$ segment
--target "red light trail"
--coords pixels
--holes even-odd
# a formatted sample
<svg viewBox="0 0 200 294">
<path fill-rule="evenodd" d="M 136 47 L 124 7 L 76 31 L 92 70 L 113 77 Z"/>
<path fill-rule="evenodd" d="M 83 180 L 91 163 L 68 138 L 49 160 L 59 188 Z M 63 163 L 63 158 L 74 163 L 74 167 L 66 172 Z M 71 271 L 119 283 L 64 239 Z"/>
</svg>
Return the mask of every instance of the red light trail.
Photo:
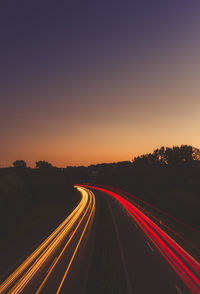
<svg viewBox="0 0 200 294">
<path fill-rule="evenodd" d="M 195 233 L 200 233 L 200 232 L 198 229 L 194 228 L 187 224 L 186 224 L 167 213 L 161 210 L 145 201 L 125 191 L 118 188 L 113 187 L 99 184 L 96 186 L 103 187 L 112 191 L 116 192 L 124 198 L 126 199 L 134 205 L 136 206 L 140 206 L 134 202 L 130 197 L 135 199 L 144 204 L 157 211 L 163 215 L 164 215 L 170 218 L 174 221 L 182 225 L 188 229 L 197 232 Z M 168 226 L 163 222 L 162 221 L 162 226 L 166 228 L 166 229 L 170 231 L 181 239 L 186 243 L 190 246 L 188 247 L 195 249 L 195 251 L 199 252 L 199 248 L 194 244 L 190 241 L 184 237 Z M 143 207 L 141 207 L 143 211 L 158 222 L 160 223 L 160 220 Z"/>
<path fill-rule="evenodd" d="M 197 232 L 200 233 L 200 230 L 197 229 L 183 222 L 166 212 L 145 201 L 125 191 L 121 189 L 105 185 L 98 184 L 97 186 L 99 186 L 110 189 L 111 190 L 116 191 L 118 193 L 122 194 L 122 196 L 128 198 L 125 195 L 131 196 L 130 197 L 135 199 L 148 206 L 156 210 L 162 214 L 167 216 L 168 217 L 172 219 L 178 223 L 187 227 L 192 230 Z M 156 218 L 153 216 L 152 216 L 152 217 Z M 178 234 L 175 232 L 174 232 L 174 233 Z M 146 212 L 148 213 L 147 210 Z"/>
<path fill-rule="evenodd" d="M 90 185 L 79 185 L 81 186 L 98 190 L 104 192 L 108 194 L 114 198 L 121 204 L 137 223 L 144 232 L 150 239 L 159 251 L 176 272 L 183 281 L 185 283 L 192 293 L 196 294 L 200 293 L 200 266 L 198 262 L 179 245 L 170 237 L 159 227 L 150 219 L 134 205 L 129 201 L 116 193 L 101 187 Z"/>
</svg>

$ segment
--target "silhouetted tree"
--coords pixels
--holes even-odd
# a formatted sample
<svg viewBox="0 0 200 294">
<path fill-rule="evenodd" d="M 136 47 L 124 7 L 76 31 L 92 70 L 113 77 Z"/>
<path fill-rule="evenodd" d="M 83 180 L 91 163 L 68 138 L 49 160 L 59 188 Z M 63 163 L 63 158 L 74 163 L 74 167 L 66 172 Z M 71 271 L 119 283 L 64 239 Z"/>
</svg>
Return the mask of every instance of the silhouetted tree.
<svg viewBox="0 0 200 294">
<path fill-rule="evenodd" d="M 44 161 L 37 161 L 36 164 L 36 168 L 42 169 L 45 168 L 52 168 L 52 167 L 51 163 Z"/>
<path fill-rule="evenodd" d="M 181 145 L 180 147 L 178 146 L 173 146 L 172 148 L 168 147 L 165 148 L 164 146 L 159 149 L 154 150 L 154 151 L 155 152 L 133 158 L 133 163 L 135 167 L 140 167 L 168 165 L 174 166 L 184 164 L 190 164 L 194 161 L 196 161 L 200 160 L 200 150 L 194 147 L 187 145 Z"/>
<path fill-rule="evenodd" d="M 180 147 L 177 146 L 173 146 L 173 148 L 166 148 L 165 154 L 167 162 L 170 165 L 179 165 L 184 163 L 189 164 L 190 164 L 195 160 L 199 160 L 200 156 L 200 150 L 191 146 L 185 145 L 181 145 Z"/>
<path fill-rule="evenodd" d="M 200 161 L 200 150 L 198 148 L 192 147 L 192 154 L 193 160 L 198 161 Z"/>
<path fill-rule="evenodd" d="M 13 166 L 16 168 L 26 168 L 27 166 L 25 161 L 23 160 L 15 160 L 17 161 L 13 162 Z"/>
<path fill-rule="evenodd" d="M 144 155 L 136 157 L 133 159 L 133 163 L 135 167 L 145 167 L 149 166 L 150 162 L 150 154 L 146 154 L 148 155 Z"/>
</svg>

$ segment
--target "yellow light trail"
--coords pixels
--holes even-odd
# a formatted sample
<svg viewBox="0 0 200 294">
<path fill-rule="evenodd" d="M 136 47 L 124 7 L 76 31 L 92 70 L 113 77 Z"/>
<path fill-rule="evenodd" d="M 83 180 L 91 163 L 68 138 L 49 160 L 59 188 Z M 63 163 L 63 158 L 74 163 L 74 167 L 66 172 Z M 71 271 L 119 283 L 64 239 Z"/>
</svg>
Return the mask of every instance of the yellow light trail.
<svg viewBox="0 0 200 294">
<path fill-rule="evenodd" d="M 37 259 L 27 272 L 26 272 L 14 287 L 9 292 L 9 294 L 14 294 L 21 293 L 21 292 L 34 275 L 42 265 L 52 253 L 60 244 L 65 237 L 70 231 L 75 223 L 78 219 L 82 213 L 86 206 L 89 198 L 88 197 L 88 193 L 84 190 L 82 194 L 82 198 L 83 202 L 82 205 L 77 212 L 69 222 L 63 229 L 48 246 Z"/>
<path fill-rule="evenodd" d="M 74 210 L 58 227 L 31 255 L 0 285 L 0 293 L 5 293 L 6 290 L 14 285 L 14 286 L 9 293 L 20 293 L 32 277 L 37 271 L 49 256 L 63 240 L 72 228 L 86 207 L 88 202 L 88 194 L 85 190 L 82 194 L 82 198 L 79 204 Z M 15 286 L 14 283 L 23 273 L 34 261 L 34 263 L 20 279 Z"/>
<path fill-rule="evenodd" d="M 79 240 L 74 252 L 68 265 L 64 275 L 59 286 L 58 290 L 57 290 L 56 294 L 59 294 L 63 285 L 65 279 L 69 271 L 71 265 L 76 254 L 82 240 L 85 232 L 88 226 L 90 220 L 92 216 L 93 214 L 94 216 L 95 206 L 95 199 L 94 194 L 90 191 L 88 189 L 88 191 L 93 197 L 93 205 L 89 216 L 87 220 L 86 224 Z"/>
<path fill-rule="evenodd" d="M 76 232 L 83 221 L 87 213 L 90 208 L 92 200 L 93 197 L 93 203 L 94 203 L 91 210 L 94 211 L 93 207 L 95 204 L 95 199 L 91 192 L 89 191 L 88 191 L 92 197 L 91 199 L 90 197 L 90 202 L 87 208 L 80 221 L 73 232 L 73 233 L 68 241 L 62 250 L 60 254 L 53 263 L 53 264 L 47 274 L 45 278 L 40 286 L 37 291 L 36 294 L 39 294 L 42 289 L 44 286 L 46 282 L 50 276 L 52 272 L 56 266 L 58 262 L 62 256 Z M 84 189 L 82 188 L 77 187 L 77 188 L 82 194 Z M 90 216 L 88 219 L 89 222 L 90 218 Z"/>
</svg>

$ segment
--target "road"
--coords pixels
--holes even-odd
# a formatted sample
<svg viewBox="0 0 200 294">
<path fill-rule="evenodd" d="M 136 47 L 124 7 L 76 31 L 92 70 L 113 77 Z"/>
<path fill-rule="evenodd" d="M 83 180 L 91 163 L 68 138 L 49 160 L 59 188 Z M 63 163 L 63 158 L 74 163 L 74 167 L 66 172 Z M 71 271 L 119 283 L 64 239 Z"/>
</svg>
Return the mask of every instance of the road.
<svg viewBox="0 0 200 294">
<path fill-rule="evenodd" d="M 42 244 L 12 273 L 0 284 L 0 293 L 51 293 L 78 293 L 87 294 L 94 293 L 129 294 L 133 293 L 140 294 L 175 294 L 200 293 L 200 265 L 172 239 L 163 231 L 136 206 L 124 196 L 106 188 L 92 185 L 76 185 L 83 198 L 75 209 Z"/>
<path fill-rule="evenodd" d="M 130 293 L 183 293 L 200 293 L 200 264 L 182 248 L 139 209 L 124 197 L 113 191 L 100 187 L 88 185 L 84 186 L 100 193 L 106 200 L 110 209 L 110 212 L 113 218 L 113 222 L 118 240 L 122 259 L 127 279 L 127 283 Z"/>
</svg>

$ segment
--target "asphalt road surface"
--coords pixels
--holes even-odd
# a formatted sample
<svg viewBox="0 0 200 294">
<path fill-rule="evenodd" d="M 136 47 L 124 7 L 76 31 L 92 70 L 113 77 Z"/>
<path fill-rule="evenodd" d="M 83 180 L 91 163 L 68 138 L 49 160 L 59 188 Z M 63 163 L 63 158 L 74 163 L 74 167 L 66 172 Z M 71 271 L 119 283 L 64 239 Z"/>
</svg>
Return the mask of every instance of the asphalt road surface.
<svg viewBox="0 0 200 294">
<path fill-rule="evenodd" d="M 199 263 L 183 250 L 172 240 L 161 231 L 134 206 L 117 194 L 98 187 L 86 187 L 77 186 L 83 198 L 77 207 L 42 244 L 12 273 L 0 284 L 0 293 L 70 293 L 74 294 L 78 293 L 87 294 L 94 293 L 129 294 L 133 293 L 146 294 L 200 293 L 200 270 Z"/>
</svg>

